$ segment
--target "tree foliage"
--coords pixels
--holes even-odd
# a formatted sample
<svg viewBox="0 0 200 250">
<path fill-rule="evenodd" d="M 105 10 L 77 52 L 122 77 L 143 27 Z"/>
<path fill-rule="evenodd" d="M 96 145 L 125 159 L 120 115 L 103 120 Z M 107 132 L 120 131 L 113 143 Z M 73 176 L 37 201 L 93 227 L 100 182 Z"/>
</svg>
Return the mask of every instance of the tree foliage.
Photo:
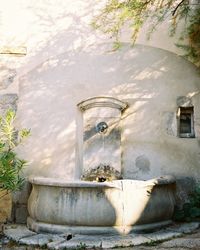
<svg viewBox="0 0 200 250">
<path fill-rule="evenodd" d="M 169 25 L 169 33 L 171 36 L 175 35 L 178 27 L 180 27 L 178 40 L 176 45 L 184 49 L 187 58 L 200 66 L 200 0 L 106 0 L 106 3 L 97 16 L 95 16 L 92 25 L 97 29 L 99 29 L 115 38 L 115 42 L 114 44 L 116 48 L 120 46 L 120 33 L 123 27 L 128 25 L 131 28 L 133 44 L 134 43 L 140 30 L 146 22 L 150 23 L 147 38 L 149 38 L 159 24 L 166 20 L 170 20 Z"/>
<path fill-rule="evenodd" d="M 20 189 L 21 188 L 24 181 L 23 177 L 21 177 L 20 173 L 23 167 L 24 167 L 26 163 L 27 162 L 22 159 L 19 158 L 14 150 L 18 145 L 22 143 L 23 139 L 28 136 L 29 136 L 30 132 L 30 130 L 24 129 L 17 131 L 16 130 L 14 126 L 15 116 L 15 112 L 11 110 L 8 110 L 5 115 L 6 116 L 0 116 L 0 188 L 1 188 L 8 191 L 16 191 Z"/>
</svg>

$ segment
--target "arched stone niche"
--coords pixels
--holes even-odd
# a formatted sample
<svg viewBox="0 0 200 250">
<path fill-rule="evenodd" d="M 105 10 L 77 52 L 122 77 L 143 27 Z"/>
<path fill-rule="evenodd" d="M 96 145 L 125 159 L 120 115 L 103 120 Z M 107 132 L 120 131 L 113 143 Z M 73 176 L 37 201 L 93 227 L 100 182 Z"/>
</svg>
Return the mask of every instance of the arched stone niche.
<svg viewBox="0 0 200 250">
<path fill-rule="evenodd" d="M 112 97 L 95 97 L 83 101 L 78 104 L 78 108 L 82 111 L 83 123 L 83 133 L 82 156 L 82 166 L 81 175 L 83 176 L 87 173 L 94 170 L 104 167 L 109 171 L 111 170 L 117 173 L 121 173 L 121 128 L 120 124 L 121 116 L 124 110 L 128 107 L 127 103 Z"/>
</svg>

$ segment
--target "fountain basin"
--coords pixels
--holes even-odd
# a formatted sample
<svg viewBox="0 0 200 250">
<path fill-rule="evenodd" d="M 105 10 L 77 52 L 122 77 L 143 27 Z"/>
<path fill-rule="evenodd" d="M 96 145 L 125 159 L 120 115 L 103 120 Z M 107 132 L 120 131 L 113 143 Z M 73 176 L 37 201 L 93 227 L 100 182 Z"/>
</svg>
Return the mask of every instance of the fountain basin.
<svg viewBox="0 0 200 250">
<path fill-rule="evenodd" d="M 174 209 L 174 190 L 175 178 L 171 176 L 166 176 L 146 181 L 132 180 L 117 180 L 110 182 L 106 182 L 68 181 L 59 179 L 36 177 L 30 177 L 29 180 L 32 185 L 32 191 L 28 203 L 28 207 L 29 217 L 27 223 L 29 228 L 37 232 L 63 233 L 67 232 L 83 234 L 115 233 L 126 234 L 133 231 L 150 230 L 170 223 Z"/>
</svg>

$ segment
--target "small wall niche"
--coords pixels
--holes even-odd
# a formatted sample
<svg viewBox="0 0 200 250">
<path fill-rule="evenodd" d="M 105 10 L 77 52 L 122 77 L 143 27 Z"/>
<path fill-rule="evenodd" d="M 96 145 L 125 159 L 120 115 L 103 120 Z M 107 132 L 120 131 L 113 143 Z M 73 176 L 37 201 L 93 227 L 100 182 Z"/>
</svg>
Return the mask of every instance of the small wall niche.
<svg viewBox="0 0 200 250">
<path fill-rule="evenodd" d="M 193 138 L 195 137 L 194 120 L 194 107 L 193 102 L 191 97 L 185 96 L 178 96 L 176 102 L 178 107 L 177 114 L 177 133 L 178 137 L 183 138 Z"/>
<path fill-rule="evenodd" d="M 121 174 L 121 127 L 120 123 L 122 112 L 128 107 L 127 103 L 121 101 L 112 97 L 94 97 L 81 102 L 76 106 L 82 111 L 83 123 L 83 131 L 82 158 L 82 175 L 93 169 L 101 168 L 104 166 L 108 167 Z"/>
<path fill-rule="evenodd" d="M 195 137 L 194 126 L 194 107 L 179 107 L 178 112 L 178 119 L 179 119 L 178 123 L 179 137 L 184 138 L 193 138 Z"/>
</svg>

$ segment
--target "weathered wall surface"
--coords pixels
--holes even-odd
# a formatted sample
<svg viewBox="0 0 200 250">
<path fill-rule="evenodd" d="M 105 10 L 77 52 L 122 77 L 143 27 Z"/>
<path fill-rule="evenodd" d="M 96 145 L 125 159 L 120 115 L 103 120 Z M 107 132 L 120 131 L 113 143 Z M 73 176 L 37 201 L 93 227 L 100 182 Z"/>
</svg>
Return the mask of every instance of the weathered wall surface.
<svg viewBox="0 0 200 250">
<path fill-rule="evenodd" d="M 122 116 L 121 123 L 122 130 L 123 170 L 124 178 L 148 179 L 158 175 L 171 174 L 178 176 L 199 176 L 199 147 L 198 143 L 199 127 L 199 74 L 191 64 L 179 57 L 166 51 L 148 47 L 138 46 L 131 48 L 127 44 L 121 51 L 108 52 L 109 45 L 90 49 L 89 51 L 79 50 L 71 54 L 65 53 L 40 65 L 22 79 L 20 84 L 19 117 L 27 127 L 32 127 L 32 136 L 23 151 L 32 164 L 27 170 L 28 174 L 35 174 L 44 176 L 74 178 L 74 170 L 78 162 L 79 155 L 77 151 L 77 144 L 83 135 L 79 133 L 81 126 L 79 120 L 80 112 L 77 107 L 77 103 L 90 97 L 97 96 L 112 96 L 129 103 L 129 107 Z M 180 96 L 189 97 L 194 105 L 195 115 L 195 133 L 197 138 L 186 139 L 177 137 L 177 130 L 176 115 Z"/>
<path fill-rule="evenodd" d="M 128 45 L 129 37 L 126 33 L 122 38 L 125 43 L 123 48 L 118 51 L 112 51 L 112 40 L 93 30 L 90 25 L 91 19 L 102 3 L 98 4 L 91 0 L 86 1 L 82 0 L 73 1 L 67 0 L 51 1 L 37 1 L 26 0 L 13 1 L 9 0 L 2 4 L 3 8 L 0 26 L 2 40 L 0 46 L 27 47 L 27 55 L 23 57 L 16 57 L 9 55 L 1 56 L 0 87 L 0 102 L 1 110 L 11 106 L 17 110 L 17 126 L 31 128 L 31 135 L 26 144 L 18 149 L 19 154 L 30 162 L 25 171 L 25 175 L 35 175 L 71 179 L 77 178 L 76 170 L 82 163 L 82 150 L 80 146 L 82 138 L 82 115 L 76 104 L 83 100 L 95 96 L 111 96 L 129 103 L 129 107 L 123 114 L 120 124 L 122 131 L 122 170 L 124 178 L 147 179 L 160 175 L 173 174 L 178 178 L 186 177 L 199 178 L 200 174 L 198 166 L 200 158 L 199 137 L 199 75 L 194 66 L 177 55 L 179 52 L 173 43 L 173 39 L 168 37 L 168 33 L 158 31 L 149 42 L 144 40 L 144 32 L 140 34 L 138 43 L 142 44 L 132 48 Z M 194 106 L 195 130 L 196 138 L 190 139 L 177 138 L 177 125 L 176 114 L 179 102 L 188 97 Z M 27 187 L 23 192 L 15 196 L 16 211 L 14 217 L 26 216 L 26 202 L 28 195 Z M 18 97 L 18 106 L 15 105 Z M 143 45 L 152 45 L 148 47 Z"/>
<path fill-rule="evenodd" d="M 48 1 L 44 0 L 38 2 L 34 2 L 31 0 L 18 0 L 14 1 L 10 0 L 5 1 L 1 0 L 1 20 L 0 25 L 2 38 L 0 42 L 0 47 L 12 47 L 27 48 L 27 55 L 19 60 L 13 61 L 7 56 L 6 60 L 12 68 L 17 69 L 17 76 L 16 78 L 26 73 L 49 58 L 56 55 L 82 47 L 86 47 L 104 42 L 112 41 L 112 38 L 92 29 L 91 24 L 92 17 L 97 13 L 105 1 L 81 0 L 72 1 L 68 0 L 57 0 L 56 5 L 53 0 Z M 156 30 L 158 31 L 153 34 L 151 41 L 146 40 L 147 27 L 144 28 L 139 35 L 137 43 L 165 49 L 176 53 L 180 52 L 174 44 L 174 38 L 169 37 L 169 33 L 165 23 Z M 125 42 L 130 41 L 130 34 L 129 30 L 125 30 L 122 34 L 122 41 Z"/>
</svg>

